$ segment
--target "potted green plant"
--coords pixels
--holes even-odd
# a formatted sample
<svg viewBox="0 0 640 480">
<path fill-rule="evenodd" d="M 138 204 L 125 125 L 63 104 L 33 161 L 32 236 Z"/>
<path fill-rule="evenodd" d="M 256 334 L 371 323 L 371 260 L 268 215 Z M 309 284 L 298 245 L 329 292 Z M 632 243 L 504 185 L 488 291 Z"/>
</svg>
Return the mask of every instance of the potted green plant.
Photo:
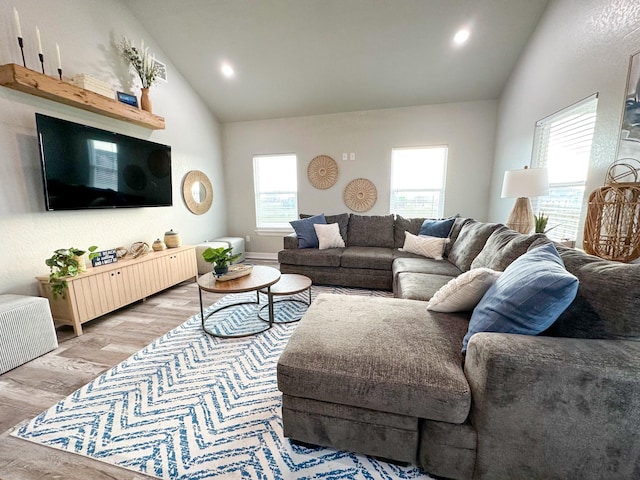
<svg viewBox="0 0 640 480">
<path fill-rule="evenodd" d="M 213 270 L 216 275 L 222 275 L 228 272 L 228 265 L 242 255 L 240 254 L 232 255 L 231 253 L 233 249 L 221 247 L 215 248 L 209 247 L 202 252 L 202 256 L 204 260 L 214 265 Z"/>
<path fill-rule="evenodd" d="M 83 256 L 85 255 L 86 251 L 71 247 L 69 248 L 57 249 L 51 257 L 45 260 L 46 265 L 50 268 L 50 273 L 49 277 L 53 299 L 57 299 L 58 296 L 62 296 L 67 286 L 67 282 L 63 279 L 66 277 L 75 277 L 85 269 Z M 100 255 L 96 251 L 98 246 L 92 246 L 87 249 L 89 252 L 89 258 L 92 259 Z"/>
<path fill-rule="evenodd" d="M 546 228 L 548 221 L 548 216 L 546 216 L 542 211 L 539 216 L 538 216 L 534 214 L 535 226 L 535 233 L 545 233 Z"/>
</svg>

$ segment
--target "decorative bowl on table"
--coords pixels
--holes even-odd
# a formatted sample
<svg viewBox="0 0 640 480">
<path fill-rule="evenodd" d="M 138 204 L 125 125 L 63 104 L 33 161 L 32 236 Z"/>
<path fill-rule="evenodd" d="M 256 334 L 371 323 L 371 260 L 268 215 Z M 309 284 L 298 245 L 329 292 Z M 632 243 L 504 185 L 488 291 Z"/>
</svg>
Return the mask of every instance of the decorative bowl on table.
<svg viewBox="0 0 640 480">
<path fill-rule="evenodd" d="M 220 275 L 213 273 L 213 275 L 216 281 L 226 281 L 242 277 L 250 274 L 252 270 L 253 266 L 251 265 L 239 264 L 229 266 L 227 273 Z"/>
</svg>

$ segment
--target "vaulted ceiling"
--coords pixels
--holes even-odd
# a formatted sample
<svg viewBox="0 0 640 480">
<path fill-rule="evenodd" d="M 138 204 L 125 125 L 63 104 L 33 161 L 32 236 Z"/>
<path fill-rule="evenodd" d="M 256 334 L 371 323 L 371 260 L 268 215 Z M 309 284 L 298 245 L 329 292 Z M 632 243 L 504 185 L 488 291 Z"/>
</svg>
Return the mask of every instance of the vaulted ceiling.
<svg viewBox="0 0 640 480">
<path fill-rule="evenodd" d="M 298 116 L 498 98 L 510 74 L 543 13 L 548 0 L 160 0 L 123 0 L 180 72 L 169 71 L 167 76 L 181 75 L 189 82 L 220 121 L 228 122 Z M 452 38 L 461 27 L 470 30 L 469 40 L 463 45 L 455 45 Z M 228 79 L 219 72 L 224 61 L 234 68 L 234 76 Z"/>
</svg>

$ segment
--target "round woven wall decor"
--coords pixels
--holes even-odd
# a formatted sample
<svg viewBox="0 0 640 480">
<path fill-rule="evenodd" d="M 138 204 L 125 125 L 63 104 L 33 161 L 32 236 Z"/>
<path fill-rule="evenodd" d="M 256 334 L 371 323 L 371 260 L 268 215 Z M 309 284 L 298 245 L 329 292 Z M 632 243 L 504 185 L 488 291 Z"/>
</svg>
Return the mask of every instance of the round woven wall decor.
<svg viewBox="0 0 640 480">
<path fill-rule="evenodd" d="M 322 189 L 327 189 L 331 187 L 336 183 L 338 176 L 338 166 L 334 159 L 325 155 L 320 155 L 312 159 L 308 166 L 307 173 L 309 181 L 315 188 Z"/>
<path fill-rule="evenodd" d="M 343 197 L 345 205 L 350 209 L 357 212 L 365 212 L 372 208 L 377 199 L 377 191 L 375 185 L 370 181 L 359 177 L 358 179 L 352 180 L 344 189 Z"/>
<path fill-rule="evenodd" d="M 207 212 L 211 207 L 213 199 L 213 192 L 212 185 L 206 174 L 198 170 L 191 170 L 184 176 L 182 188 L 183 198 L 188 209 L 193 213 L 197 215 L 201 215 Z"/>
</svg>

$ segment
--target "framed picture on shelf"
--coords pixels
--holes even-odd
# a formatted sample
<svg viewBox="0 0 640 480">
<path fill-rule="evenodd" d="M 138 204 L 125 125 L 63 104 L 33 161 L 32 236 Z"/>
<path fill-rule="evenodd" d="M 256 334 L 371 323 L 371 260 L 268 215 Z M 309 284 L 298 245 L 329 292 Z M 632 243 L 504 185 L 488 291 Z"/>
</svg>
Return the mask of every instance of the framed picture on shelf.
<svg viewBox="0 0 640 480">
<path fill-rule="evenodd" d="M 117 92 L 117 100 L 130 106 L 138 108 L 138 100 L 136 96 L 128 93 L 122 92 Z"/>
</svg>

